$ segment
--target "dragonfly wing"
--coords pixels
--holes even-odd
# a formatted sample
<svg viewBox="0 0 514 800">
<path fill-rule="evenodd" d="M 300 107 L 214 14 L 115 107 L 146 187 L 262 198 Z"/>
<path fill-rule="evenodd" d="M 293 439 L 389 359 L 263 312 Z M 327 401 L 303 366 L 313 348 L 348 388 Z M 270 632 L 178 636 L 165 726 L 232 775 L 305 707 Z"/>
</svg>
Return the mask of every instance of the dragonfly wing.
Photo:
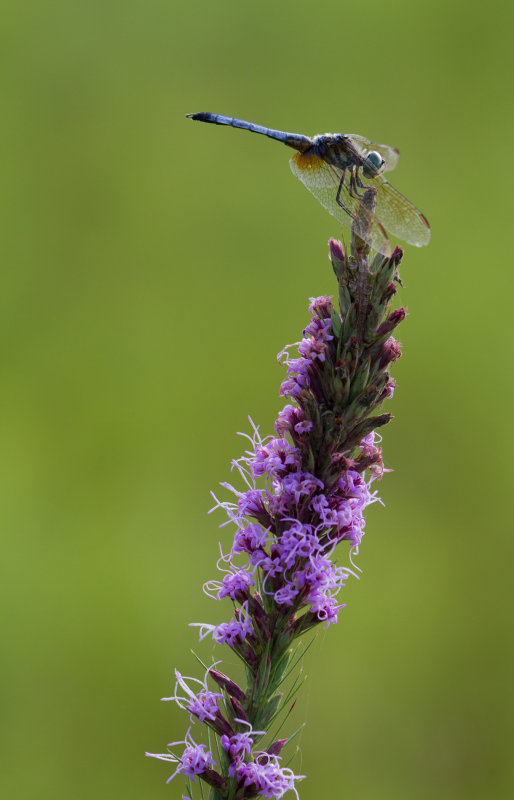
<svg viewBox="0 0 514 800">
<path fill-rule="evenodd" d="M 366 186 L 374 186 L 377 190 L 375 215 L 387 231 L 410 244 L 417 246 L 429 245 L 431 234 L 430 226 L 425 216 L 404 196 L 393 187 L 383 176 L 380 175 L 374 178 L 366 179 L 361 176 L 362 183 Z"/>
<path fill-rule="evenodd" d="M 296 153 L 290 160 L 290 166 L 293 173 L 328 211 L 343 225 L 351 228 L 361 204 L 359 199 L 350 195 L 347 187 L 348 173 L 341 191 L 340 200 L 344 208 L 339 205 L 336 198 L 342 176 L 342 170 L 328 164 L 313 154 L 306 154 Z M 372 219 L 370 214 L 363 207 L 359 218 L 363 221 L 362 230 L 355 231 L 375 250 L 387 256 L 391 254 L 391 246 L 384 229 L 377 218 Z"/>
<path fill-rule="evenodd" d="M 384 171 L 392 171 L 397 165 L 399 160 L 400 154 L 398 149 L 388 145 L 379 143 L 372 142 L 360 135 L 354 134 L 348 134 L 350 138 L 354 141 L 357 146 L 358 150 L 362 152 L 366 155 L 371 151 L 376 151 L 381 155 L 385 162 Z"/>
</svg>

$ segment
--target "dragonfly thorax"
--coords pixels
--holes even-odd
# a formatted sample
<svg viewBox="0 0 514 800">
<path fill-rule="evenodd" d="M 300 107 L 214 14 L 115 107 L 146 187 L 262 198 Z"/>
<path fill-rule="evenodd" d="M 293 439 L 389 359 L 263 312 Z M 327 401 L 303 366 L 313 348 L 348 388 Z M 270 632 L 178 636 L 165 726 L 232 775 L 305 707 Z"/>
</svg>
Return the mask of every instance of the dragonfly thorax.
<svg viewBox="0 0 514 800">
<path fill-rule="evenodd" d="M 350 137 L 344 134 L 331 134 L 327 133 L 313 137 L 313 152 L 320 158 L 327 163 L 338 167 L 344 169 L 353 165 L 360 165 L 362 162 L 362 158 L 353 144 Z"/>
</svg>

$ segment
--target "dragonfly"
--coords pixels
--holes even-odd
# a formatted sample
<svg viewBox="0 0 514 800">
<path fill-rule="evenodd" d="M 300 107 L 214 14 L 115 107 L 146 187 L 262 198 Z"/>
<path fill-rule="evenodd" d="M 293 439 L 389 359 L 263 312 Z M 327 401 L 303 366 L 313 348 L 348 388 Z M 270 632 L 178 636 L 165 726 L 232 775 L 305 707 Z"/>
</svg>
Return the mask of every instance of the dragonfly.
<svg viewBox="0 0 514 800">
<path fill-rule="evenodd" d="M 399 150 L 391 146 L 372 142 L 358 134 L 325 134 L 312 137 L 272 129 L 240 119 L 207 112 L 197 112 L 186 116 L 197 121 L 239 128 L 263 135 L 281 142 L 297 151 L 290 159 L 290 166 L 293 173 L 331 214 L 346 227 L 352 227 L 357 234 L 376 251 L 388 256 L 392 251 L 387 232 L 408 243 L 419 247 L 429 244 L 431 232 L 427 218 L 385 179 L 383 173 L 393 170 L 398 164 Z M 370 186 L 376 189 L 376 204 L 374 212 L 364 207 L 362 200 L 365 192 Z"/>
</svg>

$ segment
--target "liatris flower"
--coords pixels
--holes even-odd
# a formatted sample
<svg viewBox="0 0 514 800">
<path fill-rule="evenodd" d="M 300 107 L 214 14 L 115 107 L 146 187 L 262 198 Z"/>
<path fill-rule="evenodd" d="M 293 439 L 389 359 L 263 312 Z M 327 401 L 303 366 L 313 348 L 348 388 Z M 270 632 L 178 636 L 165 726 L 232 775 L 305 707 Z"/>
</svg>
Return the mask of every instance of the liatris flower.
<svg viewBox="0 0 514 800">
<path fill-rule="evenodd" d="M 330 257 L 338 284 L 339 312 L 327 296 L 310 299 L 309 316 L 301 341 L 282 350 L 278 358 L 288 372 L 280 391 L 288 402 L 276 417 L 275 435 L 263 437 L 254 423 L 245 453 L 232 464 L 242 480 L 239 488 L 228 483 L 221 484 L 233 499 L 216 500 L 215 508 L 221 508 L 235 528 L 232 546 L 217 561 L 222 578 L 208 582 L 203 590 L 218 601 L 229 596 L 233 605 L 232 619 L 217 624 L 197 623 L 200 640 L 211 635 L 216 643 L 228 646 L 244 663 L 247 679 L 244 689 L 217 668 L 219 662 L 206 669 L 205 679 L 185 678 L 176 670 L 175 694 L 170 698 L 188 713 L 192 725 L 207 732 L 209 744 L 197 744 L 189 729 L 184 739 L 168 746 L 181 749 L 154 757 L 172 762 L 176 768 L 169 780 L 180 773 L 187 778 L 188 800 L 199 780 L 210 787 L 209 800 L 248 800 L 259 797 L 280 799 L 289 791 L 298 797 L 297 782 L 306 776 L 296 775 L 282 763 L 281 752 L 290 739 L 276 739 L 271 732 L 279 715 L 288 711 L 296 683 L 284 698 L 280 688 L 298 662 L 296 640 L 307 632 L 336 623 L 345 604 L 338 597 L 355 568 L 337 566 L 333 559 L 336 547 L 346 541 L 350 565 L 365 532 L 364 508 L 379 499 L 373 485 L 385 472 L 376 429 L 390 421 L 389 413 L 375 413 L 384 400 L 391 398 L 395 389 L 388 366 L 401 356 L 400 346 L 391 334 L 405 317 L 405 309 L 390 310 L 402 252 L 397 248 L 389 258 L 376 254 L 369 262 L 369 247 L 353 232 L 349 257 L 335 239 L 329 242 Z M 374 208 L 375 190 L 369 189 L 363 201 L 368 211 Z"/>
</svg>

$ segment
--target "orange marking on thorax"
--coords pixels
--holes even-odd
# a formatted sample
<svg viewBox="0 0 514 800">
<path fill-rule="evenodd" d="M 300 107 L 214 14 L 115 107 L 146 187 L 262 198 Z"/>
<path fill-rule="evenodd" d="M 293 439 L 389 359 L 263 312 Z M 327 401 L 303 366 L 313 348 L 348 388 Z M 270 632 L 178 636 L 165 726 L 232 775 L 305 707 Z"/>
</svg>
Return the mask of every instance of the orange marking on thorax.
<svg viewBox="0 0 514 800">
<path fill-rule="evenodd" d="M 299 170 L 309 170 L 317 168 L 324 164 L 323 160 L 313 153 L 309 153 L 305 154 L 298 152 L 291 156 Z"/>
</svg>

